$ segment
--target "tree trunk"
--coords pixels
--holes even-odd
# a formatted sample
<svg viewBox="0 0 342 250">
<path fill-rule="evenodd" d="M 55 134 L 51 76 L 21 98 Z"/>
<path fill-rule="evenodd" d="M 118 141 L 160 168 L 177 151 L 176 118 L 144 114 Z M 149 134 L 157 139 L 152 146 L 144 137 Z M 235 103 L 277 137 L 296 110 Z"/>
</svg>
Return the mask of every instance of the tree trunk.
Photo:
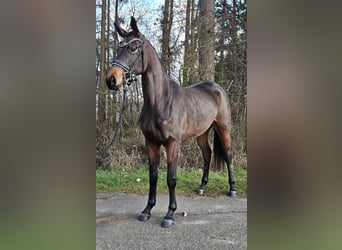
<svg viewBox="0 0 342 250">
<path fill-rule="evenodd" d="M 183 73 L 183 85 L 189 85 L 188 72 L 189 72 L 190 62 L 189 57 L 191 56 L 190 51 L 190 22 L 191 16 L 190 12 L 191 4 L 191 0 L 187 0 L 186 11 L 186 22 L 185 33 L 184 50 L 184 54 Z"/>
<path fill-rule="evenodd" d="M 220 33 L 219 48 L 220 54 L 219 65 L 217 75 L 218 77 L 217 82 L 223 86 L 228 81 L 227 77 L 227 73 L 225 69 L 226 64 L 225 61 L 225 53 L 226 51 L 225 38 L 228 37 L 228 32 L 229 34 L 228 27 L 229 27 L 226 23 L 228 19 L 228 8 L 226 0 L 222 0 L 221 3 L 221 14 L 219 23 L 220 27 Z"/>
<path fill-rule="evenodd" d="M 196 52 L 197 43 L 198 37 L 196 34 L 196 30 L 198 28 L 196 24 L 197 11 L 195 11 L 195 0 L 191 0 L 191 5 L 190 32 L 190 50 L 189 55 L 190 53 L 189 60 L 189 76 L 188 74 L 189 83 L 191 84 L 199 80 L 198 75 L 198 71 L 196 68 L 196 63 L 198 60 L 198 55 Z"/>
<path fill-rule="evenodd" d="M 106 8 L 106 1 L 108 0 L 102 0 L 101 27 L 101 31 L 100 52 L 100 81 L 99 85 L 98 104 L 98 121 L 100 126 L 104 123 L 106 119 L 105 108 L 106 101 L 105 88 L 105 80 L 106 74 L 105 70 L 106 56 Z"/>
<path fill-rule="evenodd" d="M 113 54 L 113 58 L 117 57 L 116 56 L 116 51 L 118 43 L 118 34 L 116 30 L 113 33 L 113 39 L 114 37 L 113 42 L 114 40 L 113 47 L 114 45 Z M 115 0 L 115 11 L 113 27 L 114 27 L 114 22 L 119 23 L 118 9 L 119 7 L 118 8 L 119 2 L 119 0 Z"/>
<path fill-rule="evenodd" d="M 113 129 L 118 126 L 119 117 L 119 113 L 120 111 L 117 104 L 118 104 L 120 100 L 120 96 L 118 91 L 114 91 L 113 93 L 112 91 L 112 102 L 113 110 L 112 108 L 113 116 Z M 117 49 L 119 41 L 118 34 L 116 30 L 113 33 L 113 59 L 116 58 Z M 119 23 L 119 17 L 118 13 L 119 5 L 119 0 L 115 0 L 115 10 L 113 28 L 114 26 L 114 22 Z"/>
<path fill-rule="evenodd" d="M 161 24 L 162 26 L 162 50 L 161 59 L 166 70 L 169 75 L 170 72 L 171 63 L 170 46 L 169 47 L 170 36 L 172 23 L 173 5 L 173 0 L 165 0 L 164 9 L 164 14 L 163 19 Z"/>
<path fill-rule="evenodd" d="M 106 54 L 106 58 L 107 66 L 108 67 L 110 63 L 109 43 L 110 39 L 110 4 L 111 0 L 107 0 L 107 34 L 106 38 L 108 51 Z M 112 110 L 112 104 L 111 97 L 107 89 L 108 88 L 105 88 L 106 96 L 106 105 L 107 123 L 108 128 L 111 128 L 112 126 L 112 119 L 113 113 L 111 112 Z"/>
<path fill-rule="evenodd" d="M 215 66 L 214 62 L 215 34 L 215 7 L 214 0 L 199 0 L 199 22 L 200 20 L 199 27 L 199 72 L 200 80 L 214 80 L 215 76 L 214 66 Z"/>
<path fill-rule="evenodd" d="M 232 41 L 232 65 L 234 80 L 236 83 L 237 79 L 237 63 L 238 65 L 237 58 L 237 36 L 237 26 L 236 19 L 237 11 L 236 0 L 233 0 L 232 3 L 233 3 L 232 10 L 232 16 L 231 25 L 232 29 L 231 33 Z"/>
</svg>

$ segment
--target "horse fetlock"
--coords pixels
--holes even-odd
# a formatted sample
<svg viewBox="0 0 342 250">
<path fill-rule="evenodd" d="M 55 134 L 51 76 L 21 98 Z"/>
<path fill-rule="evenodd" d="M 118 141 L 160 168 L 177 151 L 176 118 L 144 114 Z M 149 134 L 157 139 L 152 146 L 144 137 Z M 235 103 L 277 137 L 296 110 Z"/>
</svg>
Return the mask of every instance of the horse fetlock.
<svg viewBox="0 0 342 250">
<path fill-rule="evenodd" d="M 204 189 L 205 185 L 208 183 L 208 177 L 206 176 L 202 178 L 202 182 L 201 187 L 202 185 Z"/>
<path fill-rule="evenodd" d="M 170 209 L 170 206 L 169 209 L 167 213 L 164 218 L 164 219 L 168 219 L 173 220 L 174 213 L 176 209 Z"/>
<path fill-rule="evenodd" d="M 148 207 L 150 211 L 155 205 L 156 204 L 156 200 L 154 199 L 150 199 L 148 202 Z"/>
<path fill-rule="evenodd" d="M 167 214 L 168 215 L 173 216 L 174 211 L 177 209 L 177 204 L 175 203 L 171 203 L 168 208 L 169 210 Z"/>
</svg>

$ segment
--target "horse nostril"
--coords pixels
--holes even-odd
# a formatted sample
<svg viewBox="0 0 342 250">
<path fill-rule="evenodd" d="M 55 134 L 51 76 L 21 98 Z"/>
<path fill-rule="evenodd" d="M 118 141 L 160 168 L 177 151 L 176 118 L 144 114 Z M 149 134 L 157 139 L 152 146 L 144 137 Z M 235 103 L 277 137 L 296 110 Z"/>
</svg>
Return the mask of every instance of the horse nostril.
<svg viewBox="0 0 342 250">
<path fill-rule="evenodd" d="M 111 90 L 115 90 L 116 82 L 115 78 L 113 76 L 111 77 L 106 79 L 107 87 Z"/>
</svg>

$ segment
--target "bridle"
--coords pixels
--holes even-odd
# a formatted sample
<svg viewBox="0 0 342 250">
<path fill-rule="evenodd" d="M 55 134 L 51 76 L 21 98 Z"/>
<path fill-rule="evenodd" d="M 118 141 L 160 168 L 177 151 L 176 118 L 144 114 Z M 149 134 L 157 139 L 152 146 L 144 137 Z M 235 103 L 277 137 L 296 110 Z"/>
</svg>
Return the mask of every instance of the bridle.
<svg viewBox="0 0 342 250">
<path fill-rule="evenodd" d="M 135 38 L 126 43 L 120 42 L 118 48 L 122 48 L 127 47 L 133 42 L 137 41 L 141 43 L 142 45 L 136 53 L 136 55 L 131 66 L 129 66 L 124 62 L 118 59 L 115 59 L 112 64 L 112 66 L 117 66 L 124 70 L 125 74 L 124 75 L 124 79 L 128 86 L 130 86 L 135 80 L 136 82 L 136 77 L 133 73 L 132 75 L 132 71 L 134 68 L 140 55 L 141 55 L 142 63 L 142 68 L 144 71 L 144 56 L 143 58 L 144 53 L 143 49 L 144 41 L 142 38 Z M 133 53 L 128 49 L 128 51 L 131 55 Z"/>
</svg>

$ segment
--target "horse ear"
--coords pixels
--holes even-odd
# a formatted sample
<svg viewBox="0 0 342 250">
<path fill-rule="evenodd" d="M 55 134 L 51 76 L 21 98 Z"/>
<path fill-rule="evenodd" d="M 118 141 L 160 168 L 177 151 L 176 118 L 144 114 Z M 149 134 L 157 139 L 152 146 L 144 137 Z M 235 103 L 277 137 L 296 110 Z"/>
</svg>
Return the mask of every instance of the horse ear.
<svg viewBox="0 0 342 250">
<path fill-rule="evenodd" d="M 115 22 L 114 24 L 115 26 L 116 31 L 118 32 L 121 37 L 123 37 L 127 35 L 129 33 L 127 31 L 123 29 Z"/>
<path fill-rule="evenodd" d="M 141 34 L 137 26 L 135 18 L 133 16 L 131 17 L 131 21 L 130 25 L 133 31 L 137 38 L 140 38 L 141 36 Z"/>
</svg>

